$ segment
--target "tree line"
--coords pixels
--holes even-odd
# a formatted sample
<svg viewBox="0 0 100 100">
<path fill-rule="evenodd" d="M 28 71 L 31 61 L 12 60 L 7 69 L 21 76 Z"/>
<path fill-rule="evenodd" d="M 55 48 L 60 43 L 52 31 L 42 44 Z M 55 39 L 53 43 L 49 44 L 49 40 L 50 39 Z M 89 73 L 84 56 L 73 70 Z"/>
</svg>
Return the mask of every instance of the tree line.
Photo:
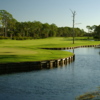
<svg viewBox="0 0 100 100">
<path fill-rule="evenodd" d="M 72 37 L 73 35 L 73 28 L 69 27 L 59 27 L 54 24 L 42 23 L 40 21 L 36 21 L 30 22 L 31 21 L 25 22 L 19 22 L 14 18 L 13 18 L 12 14 L 11 14 L 5 10 L 0 10 L 0 36 L 3 38 L 19 39 L 23 39 L 32 38 L 37 39 L 41 38 L 54 37 Z M 86 35 L 86 33 L 83 29 L 75 28 L 74 27 L 75 35 L 75 36 L 80 37 L 80 36 L 84 36 L 85 33 Z"/>
<path fill-rule="evenodd" d="M 88 26 L 90 25 L 86 26 L 86 27 L 88 30 L 88 36 L 90 36 L 94 37 L 95 40 L 100 40 L 100 25 L 96 26 L 98 25 Z"/>
</svg>

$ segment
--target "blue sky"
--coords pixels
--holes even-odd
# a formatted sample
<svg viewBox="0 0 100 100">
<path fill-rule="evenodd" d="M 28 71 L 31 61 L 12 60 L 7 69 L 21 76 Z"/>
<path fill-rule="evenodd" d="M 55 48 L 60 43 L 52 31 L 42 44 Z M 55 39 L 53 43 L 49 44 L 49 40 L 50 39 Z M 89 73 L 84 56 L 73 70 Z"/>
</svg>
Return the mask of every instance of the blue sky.
<svg viewBox="0 0 100 100">
<path fill-rule="evenodd" d="M 71 9 L 72 11 L 76 11 L 75 22 L 76 23 L 82 23 L 80 24 L 76 24 L 75 27 L 78 27 L 87 31 L 86 26 L 88 25 L 92 26 L 93 25 L 98 25 L 100 24 L 99 19 L 100 21 L 100 0 L 0 0 L 0 10 L 6 10 L 13 15 L 13 17 L 17 20 L 21 22 L 28 21 L 39 21 L 43 23 L 47 23 L 51 24 L 53 23 L 57 25 L 59 27 L 66 27 L 64 26 L 72 27 L 72 14 L 70 10 Z"/>
</svg>

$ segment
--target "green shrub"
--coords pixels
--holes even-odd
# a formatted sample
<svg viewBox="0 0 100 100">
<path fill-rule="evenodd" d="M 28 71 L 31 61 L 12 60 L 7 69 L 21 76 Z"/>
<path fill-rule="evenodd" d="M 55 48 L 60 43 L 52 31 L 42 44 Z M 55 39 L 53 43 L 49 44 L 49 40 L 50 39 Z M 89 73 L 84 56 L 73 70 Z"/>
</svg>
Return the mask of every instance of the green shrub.
<svg viewBox="0 0 100 100">
<path fill-rule="evenodd" d="M 23 40 L 34 39 L 32 37 L 12 37 L 12 40 Z"/>
<path fill-rule="evenodd" d="M 9 37 L 0 36 L 0 39 L 9 39 Z"/>
</svg>

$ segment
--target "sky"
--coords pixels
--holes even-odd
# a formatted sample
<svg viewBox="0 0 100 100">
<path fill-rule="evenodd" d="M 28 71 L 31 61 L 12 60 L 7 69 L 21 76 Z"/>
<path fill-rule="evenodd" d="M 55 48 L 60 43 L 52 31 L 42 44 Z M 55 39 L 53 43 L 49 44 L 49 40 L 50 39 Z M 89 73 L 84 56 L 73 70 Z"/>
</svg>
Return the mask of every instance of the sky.
<svg viewBox="0 0 100 100">
<path fill-rule="evenodd" d="M 72 22 L 73 19 L 71 10 L 76 12 L 75 19 L 75 27 L 77 27 L 86 31 L 87 31 L 86 26 L 91 25 L 89 26 L 95 25 L 99 25 L 100 23 L 100 4 L 100 0 L 0 0 L 0 10 L 5 10 L 11 14 L 12 14 L 15 19 L 20 22 L 31 21 L 39 21 L 43 23 L 47 23 L 51 24 L 53 23 L 57 25 L 59 27 L 72 27 L 73 23 Z"/>
</svg>

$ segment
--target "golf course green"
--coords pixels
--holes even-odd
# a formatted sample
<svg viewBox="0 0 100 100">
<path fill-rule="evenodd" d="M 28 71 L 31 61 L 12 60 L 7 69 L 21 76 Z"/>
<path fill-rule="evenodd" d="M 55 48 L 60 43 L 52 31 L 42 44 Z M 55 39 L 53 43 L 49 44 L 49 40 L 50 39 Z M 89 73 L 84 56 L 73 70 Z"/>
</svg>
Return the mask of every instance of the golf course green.
<svg viewBox="0 0 100 100">
<path fill-rule="evenodd" d="M 81 37 L 75 38 L 75 44 L 72 43 L 72 38 L 57 37 L 54 37 L 50 38 L 42 39 L 26 40 L 9 40 L 11 39 L 4 40 L 0 40 L 0 63 L 17 62 L 33 61 L 37 61 L 50 60 L 62 58 L 68 57 L 73 55 L 74 54 L 69 52 L 58 50 L 51 50 L 41 49 L 44 48 L 58 48 L 71 47 L 91 45 L 99 45 L 100 43 L 100 41 L 95 41 L 87 40 L 87 37 Z"/>
</svg>

